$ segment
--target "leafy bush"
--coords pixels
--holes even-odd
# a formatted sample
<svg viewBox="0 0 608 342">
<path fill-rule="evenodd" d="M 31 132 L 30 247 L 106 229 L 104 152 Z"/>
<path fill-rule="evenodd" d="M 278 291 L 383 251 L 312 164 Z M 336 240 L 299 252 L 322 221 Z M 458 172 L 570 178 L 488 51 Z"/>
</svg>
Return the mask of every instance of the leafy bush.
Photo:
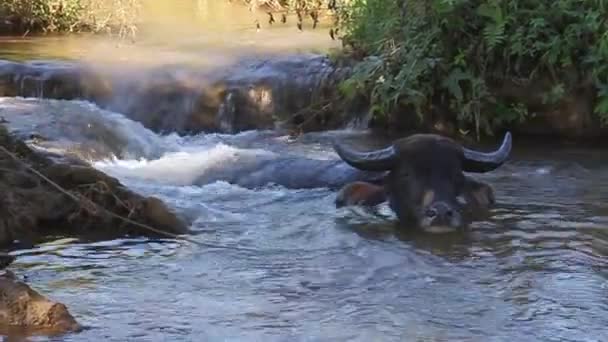
<svg viewBox="0 0 608 342">
<path fill-rule="evenodd" d="M 595 111 L 605 124 L 608 120 L 608 0 L 543 0 L 535 1 L 513 0 L 354 0 L 340 8 L 339 15 L 343 41 L 354 55 L 368 56 L 356 65 L 354 75 L 343 83 L 341 89 L 347 97 L 362 94 L 369 97 L 371 108 L 377 118 L 389 120 L 404 108 L 413 109 L 420 118 L 434 107 L 441 106 L 457 115 L 458 121 L 462 127 L 474 125 L 478 138 L 481 132 L 491 134 L 494 128 L 508 122 L 526 119 L 527 109 L 520 103 L 509 103 L 495 94 L 493 86 L 507 81 L 532 80 L 548 77 L 552 86 L 545 95 L 546 102 L 557 101 L 577 84 L 586 83 L 592 85 L 597 92 Z"/>
<path fill-rule="evenodd" d="M 0 17 L 10 21 L 22 31 L 65 32 L 83 31 L 96 32 L 117 32 L 122 36 L 135 33 L 135 22 L 139 14 L 140 0 L 3 0 L 0 4 Z"/>
</svg>

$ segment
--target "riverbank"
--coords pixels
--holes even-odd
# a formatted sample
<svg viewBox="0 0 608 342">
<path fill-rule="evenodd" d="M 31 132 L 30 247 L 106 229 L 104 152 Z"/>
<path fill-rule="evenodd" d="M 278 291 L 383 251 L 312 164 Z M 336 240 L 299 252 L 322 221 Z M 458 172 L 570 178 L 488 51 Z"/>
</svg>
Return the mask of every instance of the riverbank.
<svg viewBox="0 0 608 342">
<path fill-rule="evenodd" d="M 296 4 L 274 1 L 241 1 L 230 7 L 213 5 L 206 2 L 190 9 L 206 20 L 213 20 L 212 9 L 233 13 L 253 31 L 255 23 L 265 31 L 282 24 L 281 14 L 287 14 L 288 21 L 305 22 L 302 31 L 320 30 L 313 23 L 319 12 L 335 17 L 335 23 L 321 29 L 331 32 L 331 38 L 343 43 L 344 48 L 335 59 L 345 61 L 350 65 L 348 74 L 335 82 L 335 92 L 306 107 L 293 108 L 295 132 L 339 128 L 339 121 L 368 111 L 370 119 L 367 126 L 384 133 L 402 134 L 412 131 L 431 131 L 466 139 L 481 139 L 500 135 L 507 129 L 517 134 L 545 139 L 576 141 L 583 143 L 599 141 L 608 135 L 608 96 L 604 87 L 608 82 L 608 50 L 604 41 L 608 26 L 601 18 L 599 5 L 591 3 L 577 9 L 575 2 L 565 1 L 561 6 L 553 6 L 548 2 L 542 2 L 524 10 L 516 7 L 516 1 L 498 5 L 491 2 L 453 4 L 438 8 L 425 8 L 416 2 L 402 6 L 381 0 L 340 2 L 337 7 L 332 1 L 313 4 L 303 0 Z M 135 14 L 142 3 L 120 2 L 115 11 Z M 156 5 L 156 9 L 147 12 L 154 19 L 166 5 Z M 248 16 L 242 13 L 244 5 L 255 11 Z M 460 18 L 470 18 L 470 25 L 463 25 Z M 455 33 L 469 38 L 453 40 Z M 180 4 L 179 13 L 185 12 L 186 5 Z M 248 122 L 245 127 L 261 128 Z M 541 37 L 553 37 L 550 43 Z M 133 6 L 128 11 L 119 6 Z M 151 20 L 153 26 L 162 20 Z M 266 113 L 261 119 L 267 125 Z M 133 21 L 133 28 L 142 29 Z M 584 13 L 591 13 L 588 21 Z M 227 19 L 218 19 L 218 25 Z M 207 99 L 210 104 L 216 99 Z"/>
<path fill-rule="evenodd" d="M 553 1 L 542 1 L 524 6 L 518 1 L 468 1 L 430 6 L 423 1 L 410 1 L 402 4 L 383 0 L 353 1 L 346 11 L 349 20 L 344 21 L 341 38 L 346 47 L 345 56 L 357 60 L 353 75 L 340 86 L 345 98 L 361 97 L 365 99 L 374 116 L 374 125 L 385 130 L 397 130 L 413 126 L 429 130 L 436 130 L 481 137 L 508 129 L 523 134 L 579 140 L 603 139 L 607 136 L 606 123 L 608 116 L 608 68 L 608 24 L 604 19 L 605 8 L 599 2 L 588 2 L 581 6 L 575 1 L 561 1 L 557 7 Z"/>
</svg>

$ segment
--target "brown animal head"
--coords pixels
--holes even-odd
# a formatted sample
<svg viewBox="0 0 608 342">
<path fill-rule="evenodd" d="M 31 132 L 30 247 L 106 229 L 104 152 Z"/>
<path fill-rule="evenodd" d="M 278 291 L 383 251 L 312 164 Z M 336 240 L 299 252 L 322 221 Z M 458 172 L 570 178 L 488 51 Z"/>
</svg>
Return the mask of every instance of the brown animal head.
<svg viewBox="0 0 608 342">
<path fill-rule="evenodd" d="M 384 190 L 390 206 L 402 223 L 432 230 L 443 228 L 453 229 L 462 227 L 466 224 L 462 205 L 457 200 L 460 195 L 470 201 L 476 199 L 470 195 L 477 190 L 471 187 L 473 181 L 462 172 L 484 173 L 497 169 L 507 160 L 510 154 L 512 142 L 511 133 L 506 133 L 502 144 L 496 151 L 488 153 L 468 149 L 448 138 L 433 134 L 417 134 L 395 141 L 390 147 L 370 152 L 357 152 L 336 143 L 334 147 L 340 158 L 357 169 L 368 171 L 389 171 L 386 180 Z"/>
</svg>

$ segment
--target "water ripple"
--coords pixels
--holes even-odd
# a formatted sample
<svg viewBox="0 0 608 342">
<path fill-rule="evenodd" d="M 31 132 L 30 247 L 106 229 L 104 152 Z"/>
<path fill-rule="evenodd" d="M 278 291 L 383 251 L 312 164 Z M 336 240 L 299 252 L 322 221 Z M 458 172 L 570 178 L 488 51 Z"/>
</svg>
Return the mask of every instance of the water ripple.
<svg viewBox="0 0 608 342">
<path fill-rule="evenodd" d="M 95 243 L 62 241 L 19 252 L 14 271 L 27 275 L 40 290 L 67 304 L 77 317 L 92 329 L 64 338 L 68 340 L 193 340 L 287 340 L 360 341 L 377 340 L 490 341 L 525 340 L 560 341 L 599 341 L 608 323 L 608 273 L 607 269 L 608 243 L 608 180 L 606 164 L 598 165 L 577 155 L 575 160 L 516 160 L 493 174 L 478 176 L 494 185 L 500 205 L 490 220 L 473 224 L 470 232 L 440 236 L 395 230 L 390 215 L 383 218 L 361 210 L 336 210 L 333 206 L 333 193 L 324 189 L 297 191 L 273 187 L 251 191 L 219 182 L 202 187 L 169 185 L 130 178 L 123 180 L 142 193 L 154 194 L 194 218 L 195 240 L 229 248 L 203 248 L 170 240 L 129 239 Z"/>
</svg>

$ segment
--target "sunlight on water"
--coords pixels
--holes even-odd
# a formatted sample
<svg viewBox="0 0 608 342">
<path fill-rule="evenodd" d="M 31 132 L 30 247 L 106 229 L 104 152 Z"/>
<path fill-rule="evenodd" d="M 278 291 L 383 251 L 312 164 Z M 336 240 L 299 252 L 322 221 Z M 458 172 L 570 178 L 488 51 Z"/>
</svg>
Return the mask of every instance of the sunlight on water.
<svg viewBox="0 0 608 342">
<path fill-rule="evenodd" d="M 262 55 L 299 52 L 322 51 L 340 47 L 340 43 L 329 38 L 327 25 L 321 25 L 313 30 L 309 24 L 304 25 L 304 31 L 299 31 L 295 25 L 296 20 L 290 16 L 286 24 L 278 22 L 270 26 L 268 22 L 268 15 L 263 11 L 252 12 L 242 5 L 225 1 L 148 0 L 144 4 L 142 11 L 142 24 L 135 42 L 126 41 L 118 42 L 100 37 L 83 36 L 57 37 L 0 38 L 0 58 L 22 59 L 43 58 L 62 58 L 77 59 L 95 64 L 129 65 L 139 67 L 172 64 L 192 64 L 202 66 L 218 67 L 233 63 L 244 56 Z M 255 23 L 258 19 L 262 28 L 257 32 Z"/>
</svg>

